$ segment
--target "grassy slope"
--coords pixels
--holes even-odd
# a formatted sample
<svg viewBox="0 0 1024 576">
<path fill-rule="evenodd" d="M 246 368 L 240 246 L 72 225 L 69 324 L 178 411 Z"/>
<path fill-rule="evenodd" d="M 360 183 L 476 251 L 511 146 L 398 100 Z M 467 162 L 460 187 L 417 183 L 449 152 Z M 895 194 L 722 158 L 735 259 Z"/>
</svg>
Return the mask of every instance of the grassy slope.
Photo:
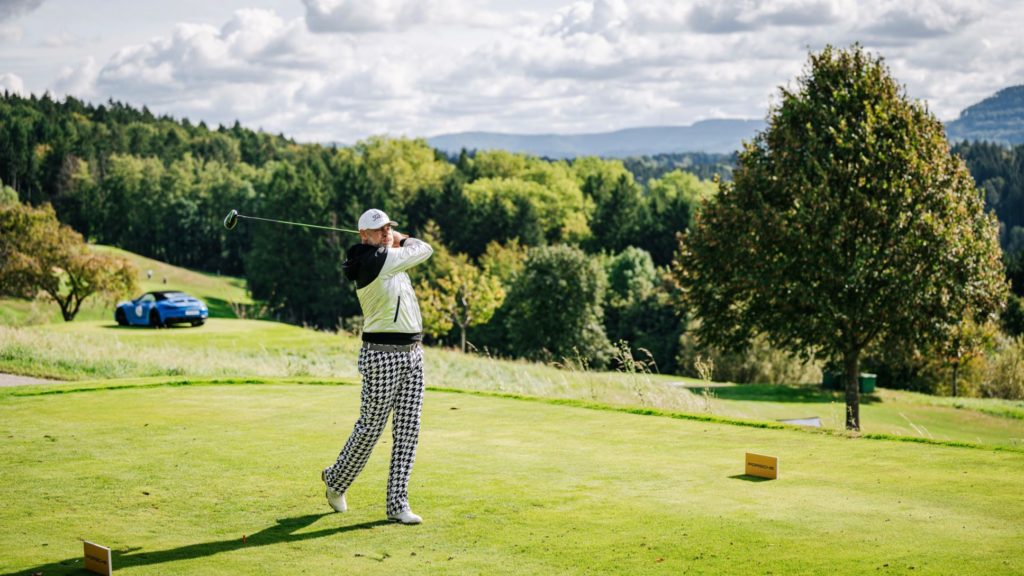
<svg viewBox="0 0 1024 576">
<path fill-rule="evenodd" d="M 265 322 L 211 323 L 200 332 L 119 330 L 112 327 L 110 305 L 92 301 L 73 324 L 64 324 L 55 305 L 0 299 L 0 371 L 68 379 L 128 377 L 150 375 L 233 376 L 356 376 L 351 359 L 357 344 L 351 340 Z M 537 365 L 468 358 L 447 351 L 430 354 L 432 379 L 441 387 L 508 392 L 528 395 L 577 399 L 688 412 L 703 412 L 762 421 L 818 416 L 826 427 L 842 428 L 844 401 L 841 394 L 813 387 L 753 386 L 718 386 L 704 395 L 698 381 L 649 375 L 600 374 L 559 371 Z M 882 389 L 876 396 L 863 399 L 862 416 L 866 430 L 905 436 L 1024 447 L 1024 402 L 971 399 L 947 399 Z M 176 267 L 112 247 L 94 246 L 95 250 L 132 259 L 140 271 L 141 290 L 172 288 L 185 290 L 209 302 L 212 317 L 233 318 L 230 302 L 251 304 L 241 279 L 204 274 Z M 51 322 L 45 330 L 57 336 L 28 337 L 7 332 L 2 326 L 28 322 Z M 145 271 L 154 270 L 153 281 L 146 281 Z"/>
<path fill-rule="evenodd" d="M 97 252 L 121 256 L 133 262 L 139 271 L 139 293 L 154 290 L 172 289 L 185 291 L 207 302 L 212 317 L 231 318 L 236 317 L 229 303 L 252 304 L 252 300 L 247 294 L 244 280 L 232 277 L 201 273 L 174 266 L 113 247 L 93 245 L 92 249 Z M 0 325 L 18 325 L 63 322 L 58 305 L 52 302 L 9 299 L 0 299 Z M 104 320 L 113 318 L 113 304 L 93 297 L 85 302 L 76 320 Z M 147 270 L 153 270 L 152 280 L 147 278 Z M 165 277 L 168 283 L 163 283 Z"/>
<path fill-rule="evenodd" d="M 109 321 L 61 323 L 25 329 L 0 327 L 0 371 L 73 380 L 121 378 L 147 376 L 231 377 L 240 376 L 277 377 L 307 376 L 319 378 L 356 377 L 354 360 L 358 343 L 354 338 L 263 321 L 214 319 L 201 328 L 184 327 L 157 331 L 144 328 L 118 328 Z M 755 385 L 714 387 L 707 396 L 692 382 L 673 377 L 568 371 L 539 365 L 462 355 L 452 351 L 431 349 L 427 355 L 429 382 L 436 387 L 582 400 L 625 406 L 637 406 L 692 413 L 707 413 L 756 421 L 819 416 L 827 427 L 842 429 L 842 395 L 815 387 Z M 874 397 L 866 397 L 861 409 L 864 431 L 919 438 L 1009 446 L 1024 450 L 1024 403 L 992 400 L 957 401 L 883 389 Z"/>
<path fill-rule="evenodd" d="M 80 565 L 82 537 L 118 548 L 114 566 L 126 574 L 358 574 L 755 573 L 1021 573 L 1024 569 L 1024 500 L 1018 498 L 1024 459 L 1019 453 L 849 439 L 784 430 L 766 430 L 429 391 L 425 405 L 424 431 L 411 491 L 413 507 L 427 519 L 419 528 L 381 524 L 389 433 L 349 493 L 349 514 L 327 514 L 317 473 L 335 457 L 357 414 L 358 386 L 310 386 L 273 382 L 267 384 L 152 387 L 25 396 L 48 390 L 37 387 L 0 390 L 0 490 L 5 496 L 0 512 L 0 573 L 67 574 Z M 739 476 L 746 450 L 779 455 L 782 478 L 758 483 Z"/>
</svg>

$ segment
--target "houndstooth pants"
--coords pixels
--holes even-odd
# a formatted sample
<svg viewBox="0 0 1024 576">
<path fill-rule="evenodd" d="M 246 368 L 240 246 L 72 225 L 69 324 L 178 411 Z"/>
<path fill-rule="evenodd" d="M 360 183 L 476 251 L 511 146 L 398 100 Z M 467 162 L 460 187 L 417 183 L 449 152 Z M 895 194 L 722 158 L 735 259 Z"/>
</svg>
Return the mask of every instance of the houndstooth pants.
<svg viewBox="0 0 1024 576">
<path fill-rule="evenodd" d="M 332 489 L 344 493 L 362 470 L 385 427 L 389 413 L 394 412 L 392 422 L 393 442 L 387 493 L 386 512 L 390 516 L 408 509 L 408 483 L 415 459 L 424 391 L 423 364 L 423 349 L 418 346 L 407 352 L 396 352 L 360 349 L 358 363 L 359 373 L 363 375 L 360 414 L 352 433 L 334 464 L 326 470 L 325 479 Z"/>
</svg>

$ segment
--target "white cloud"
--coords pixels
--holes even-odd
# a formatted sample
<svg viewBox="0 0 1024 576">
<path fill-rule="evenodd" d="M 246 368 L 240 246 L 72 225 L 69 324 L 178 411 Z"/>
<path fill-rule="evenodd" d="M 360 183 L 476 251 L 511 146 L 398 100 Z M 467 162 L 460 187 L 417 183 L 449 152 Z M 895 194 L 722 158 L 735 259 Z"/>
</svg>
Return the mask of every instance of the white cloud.
<svg viewBox="0 0 1024 576">
<path fill-rule="evenodd" d="M 493 130 L 507 132 L 596 132 L 643 125 L 687 124 L 711 117 L 763 118 L 780 85 L 793 84 L 806 62 L 808 50 L 818 50 L 827 43 L 844 47 L 857 40 L 884 57 L 911 97 L 926 98 L 940 118 L 952 118 L 963 108 L 1005 86 L 1024 82 L 1024 51 L 1017 39 L 1017 23 L 1024 21 L 1024 5 L 992 0 L 975 9 L 967 0 L 899 3 L 886 0 L 779 0 L 682 3 L 669 0 L 582 0 L 540 17 L 535 14 L 506 12 L 495 17 L 520 25 L 486 30 L 477 29 L 491 17 L 482 0 L 437 0 L 416 5 L 400 0 L 356 4 L 335 0 L 305 0 L 306 12 L 286 21 L 270 10 L 241 10 L 222 24 L 177 24 L 171 32 L 141 44 L 124 47 L 111 56 L 66 68 L 52 89 L 104 100 L 109 97 L 212 125 L 240 120 L 246 125 L 309 140 L 352 142 L 376 133 L 426 136 L 459 130 Z M 915 36 L 897 25 L 899 11 L 920 16 L 924 33 Z"/>
<path fill-rule="evenodd" d="M 523 28 L 477 49 L 467 66 L 454 71 L 449 83 L 467 82 L 485 97 L 512 83 L 499 81 L 499 76 L 519 76 L 524 84 L 559 84 L 563 93 L 572 93 L 617 113 L 600 115 L 621 127 L 665 119 L 688 123 L 702 117 L 726 114 L 745 117 L 764 117 L 768 102 L 778 94 L 778 86 L 791 83 L 800 73 L 809 50 L 818 50 L 828 43 L 844 48 L 857 40 L 888 60 L 899 82 L 909 84 L 911 96 L 935 98 L 932 109 L 946 119 L 968 103 L 964 99 L 965 89 L 992 92 L 1012 81 L 1006 71 L 1024 69 L 1018 62 L 1024 51 L 1018 46 L 1008 46 L 1001 56 L 983 47 L 978 34 L 967 33 L 982 16 L 998 21 L 998 13 L 1010 10 L 1009 4 L 978 5 L 964 0 L 899 3 L 888 0 L 857 2 L 846 0 L 707 1 L 688 4 L 663 0 L 639 0 L 627 3 L 615 0 L 588 0 L 565 7 L 542 25 Z M 577 106 L 576 125 L 584 127 L 588 105 Z M 907 14 L 920 21 L 915 29 L 906 27 Z M 511 92 L 493 94 L 494 99 L 511 99 Z M 1011 64 L 1000 71 L 999 56 Z M 1000 36 L 1015 40 L 1013 32 Z M 1009 21 L 1024 21 L 1018 14 Z M 971 55 L 983 53 L 986 60 Z M 986 36 L 994 28 L 985 26 Z"/>
<path fill-rule="evenodd" d="M 41 6 L 44 0 L 0 0 L 0 22 L 7 20 L 14 19 L 31 12 Z"/>
<path fill-rule="evenodd" d="M 414 0 L 303 0 L 306 10 L 306 23 L 312 32 L 358 32 L 396 30 L 403 30 L 413 25 L 427 22 L 433 2 L 421 2 Z"/>
<path fill-rule="evenodd" d="M 95 44 L 99 40 L 95 38 L 87 40 L 67 31 L 48 35 L 39 42 L 39 46 L 52 49 L 69 48 L 81 48 L 91 43 Z"/>
<path fill-rule="evenodd" d="M 322 42 L 313 42 L 300 21 L 284 22 L 272 12 L 257 10 L 241 10 L 221 28 L 200 24 L 178 24 L 170 38 L 157 38 L 144 45 L 124 48 L 116 53 L 103 67 L 97 79 L 100 89 L 112 92 L 131 92 L 151 95 L 172 90 L 199 92 L 234 84 L 268 85 L 285 81 L 304 70 L 317 69 L 330 55 Z"/>
<path fill-rule="evenodd" d="M 23 35 L 23 32 L 21 28 L 17 26 L 10 26 L 0 25 L 0 44 L 14 44 L 20 42 Z"/>
<path fill-rule="evenodd" d="M 65 95 L 74 95 L 82 98 L 95 96 L 95 83 L 99 70 L 93 58 L 90 57 L 77 65 L 65 67 L 58 78 L 53 84 L 50 91 L 58 97 Z"/>
<path fill-rule="evenodd" d="M 621 30 L 628 18 L 628 8 L 623 0 L 596 0 L 592 2 L 579 1 L 559 11 L 555 15 L 540 31 L 542 35 L 568 38 L 578 35 L 616 36 Z"/>
<path fill-rule="evenodd" d="M 836 25 L 846 18 L 855 18 L 858 12 L 858 3 L 854 0 L 789 0 L 779 2 L 762 4 L 762 9 L 755 11 L 758 19 L 763 20 L 767 25 L 782 26 L 817 27 Z"/>
<path fill-rule="evenodd" d="M 909 2 L 902 0 L 898 2 L 882 2 L 869 13 L 878 17 L 869 18 L 862 29 L 877 39 L 895 42 L 908 42 L 918 38 L 929 38 L 950 35 L 976 21 L 984 14 L 985 8 L 978 4 L 952 0 L 915 0 Z"/>
<path fill-rule="evenodd" d="M 746 0 L 705 0 L 689 3 L 656 0 L 630 3 L 630 28 L 639 33 L 678 33 L 689 31 L 705 34 L 728 34 L 738 32 L 760 30 L 771 27 L 819 27 L 832 25 L 857 13 L 857 4 L 855 0 L 769 0 L 757 2 Z"/>
<path fill-rule="evenodd" d="M 0 92 L 6 91 L 15 94 L 24 95 L 25 93 L 23 80 L 17 75 L 10 73 L 0 74 Z"/>
<path fill-rule="evenodd" d="M 55 92 L 90 96 L 100 100 L 111 98 L 148 106 L 155 112 L 206 120 L 210 124 L 233 122 L 236 118 L 250 126 L 305 139 L 350 140 L 414 123 L 425 98 L 417 84 L 422 75 L 431 73 L 432 66 L 422 58 L 412 57 L 398 49 L 379 48 L 369 49 L 342 36 L 313 35 L 300 18 L 286 22 L 270 11 L 242 10 L 219 28 L 203 24 L 178 24 L 170 36 L 155 38 L 144 44 L 122 48 L 99 67 L 91 61 L 66 69 L 52 87 Z"/>
<path fill-rule="evenodd" d="M 510 26 L 529 18 L 529 15 L 519 14 L 504 15 L 485 8 L 482 0 L 302 0 L 306 9 L 305 20 L 310 31 L 317 33 L 341 33 L 400 32 L 415 27 L 429 25 L 457 25 L 488 28 L 497 28 Z"/>
</svg>

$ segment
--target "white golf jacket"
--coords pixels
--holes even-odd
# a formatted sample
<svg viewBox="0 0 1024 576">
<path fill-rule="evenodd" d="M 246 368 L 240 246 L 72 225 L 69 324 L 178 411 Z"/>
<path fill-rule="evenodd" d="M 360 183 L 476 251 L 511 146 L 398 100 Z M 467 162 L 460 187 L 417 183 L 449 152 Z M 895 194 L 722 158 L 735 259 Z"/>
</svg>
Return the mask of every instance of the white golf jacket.
<svg viewBox="0 0 1024 576">
<path fill-rule="evenodd" d="M 349 248 L 344 268 L 347 279 L 356 282 L 357 294 L 363 314 L 363 341 L 382 344 L 408 344 L 422 339 L 422 320 L 416 296 L 407 270 L 427 260 L 433 253 L 432 247 L 422 240 L 407 238 L 401 241 L 401 247 L 376 247 L 360 244 Z"/>
</svg>

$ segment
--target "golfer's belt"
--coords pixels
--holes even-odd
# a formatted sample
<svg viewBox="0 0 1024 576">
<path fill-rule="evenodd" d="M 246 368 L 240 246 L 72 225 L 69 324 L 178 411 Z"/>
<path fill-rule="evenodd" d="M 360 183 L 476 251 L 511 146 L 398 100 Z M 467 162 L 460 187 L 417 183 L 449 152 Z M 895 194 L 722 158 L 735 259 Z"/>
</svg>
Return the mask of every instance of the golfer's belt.
<svg viewBox="0 0 1024 576">
<path fill-rule="evenodd" d="M 410 352 L 419 346 L 419 342 L 410 344 L 400 345 L 382 344 L 367 342 L 362 342 L 362 348 L 366 350 L 389 352 Z"/>
</svg>

